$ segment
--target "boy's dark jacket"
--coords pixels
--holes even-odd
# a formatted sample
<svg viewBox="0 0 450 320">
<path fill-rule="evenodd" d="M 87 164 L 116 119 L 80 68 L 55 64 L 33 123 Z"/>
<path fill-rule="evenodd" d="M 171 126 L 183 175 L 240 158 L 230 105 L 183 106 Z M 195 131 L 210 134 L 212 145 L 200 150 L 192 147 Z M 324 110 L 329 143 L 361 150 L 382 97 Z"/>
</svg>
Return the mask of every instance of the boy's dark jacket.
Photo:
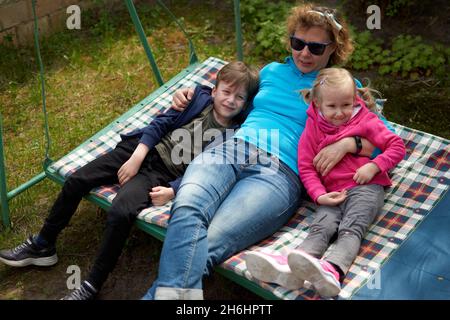
<svg viewBox="0 0 450 320">
<path fill-rule="evenodd" d="M 123 141 L 124 140 L 137 137 L 141 138 L 139 142 L 145 144 L 150 149 L 154 148 L 166 134 L 189 123 L 195 118 L 207 107 L 211 104 L 213 100 L 211 96 L 212 89 L 207 86 L 197 86 L 191 101 L 182 113 L 171 108 L 164 113 L 159 114 L 149 125 L 144 128 L 134 130 L 129 133 L 120 135 Z M 182 180 L 182 176 L 175 180 L 168 183 L 176 193 Z M 249 111 L 243 111 L 234 118 L 240 124 L 244 121 Z M 238 128 L 238 124 L 229 128 L 234 129 Z"/>
</svg>

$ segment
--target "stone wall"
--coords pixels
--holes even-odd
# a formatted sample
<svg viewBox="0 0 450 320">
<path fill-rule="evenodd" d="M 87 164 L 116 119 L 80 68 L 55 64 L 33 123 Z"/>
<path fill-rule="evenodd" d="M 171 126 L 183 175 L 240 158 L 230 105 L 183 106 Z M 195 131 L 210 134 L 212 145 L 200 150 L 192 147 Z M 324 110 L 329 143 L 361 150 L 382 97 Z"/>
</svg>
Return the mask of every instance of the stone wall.
<svg viewBox="0 0 450 320">
<path fill-rule="evenodd" d="M 6 41 L 11 41 L 15 45 L 31 45 L 33 40 L 34 22 L 32 7 L 32 0 L 0 0 L 0 43 Z M 66 20 L 70 15 L 66 11 L 70 5 L 78 5 L 81 10 L 81 25 L 82 23 L 82 12 L 95 4 L 93 0 L 37 0 L 36 6 L 36 10 L 40 35 L 47 35 L 53 32 L 66 28 Z M 117 5 L 125 5 L 122 0 L 108 0 L 108 5 L 118 2 Z"/>
</svg>

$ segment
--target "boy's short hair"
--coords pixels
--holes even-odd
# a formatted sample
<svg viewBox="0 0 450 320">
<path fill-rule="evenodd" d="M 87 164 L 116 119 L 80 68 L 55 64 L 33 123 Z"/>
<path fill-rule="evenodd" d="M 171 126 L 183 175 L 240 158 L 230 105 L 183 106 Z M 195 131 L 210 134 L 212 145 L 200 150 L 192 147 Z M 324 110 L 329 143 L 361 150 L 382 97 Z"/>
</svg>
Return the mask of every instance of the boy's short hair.
<svg viewBox="0 0 450 320">
<path fill-rule="evenodd" d="M 245 108 L 249 105 L 254 97 L 258 91 L 259 87 L 259 71 L 252 66 L 248 65 L 241 61 L 235 61 L 229 63 L 223 67 L 218 73 L 216 79 L 216 88 L 222 80 L 223 81 L 232 86 L 239 85 L 239 86 L 244 85 L 246 90 L 247 96 Z"/>
</svg>

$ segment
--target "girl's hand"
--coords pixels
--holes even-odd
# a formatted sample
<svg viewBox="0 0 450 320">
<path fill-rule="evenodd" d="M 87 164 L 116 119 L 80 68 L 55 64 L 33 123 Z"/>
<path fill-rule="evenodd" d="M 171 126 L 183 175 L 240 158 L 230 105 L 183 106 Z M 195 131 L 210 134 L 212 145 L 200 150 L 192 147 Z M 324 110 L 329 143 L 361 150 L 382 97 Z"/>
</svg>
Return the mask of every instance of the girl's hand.
<svg viewBox="0 0 450 320">
<path fill-rule="evenodd" d="M 137 174 L 141 164 L 141 161 L 133 157 L 129 157 L 131 158 L 125 162 L 121 167 L 118 172 L 118 176 L 119 184 L 122 186 Z"/>
<path fill-rule="evenodd" d="M 378 166 L 374 163 L 373 162 L 369 162 L 358 169 L 353 177 L 353 179 L 356 183 L 361 184 L 365 184 L 370 182 L 373 178 L 380 170 Z"/>
<path fill-rule="evenodd" d="M 167 202 L 175 197 L 175 194 L 173 188 L 169 188 L 161 186 L 157 186 L 157 187 L 152 188 L 152 190 L 149 194 L 151 198 L 152 202 L 153 205 L 157 206 L 161 206 L 167 203 Z"/>
<path fill-rule="evenodd" d="M 179 89 L 173 94 L 173 98 L 171 107 L 177 111 L 182 112 L 187 106 L 191 100 L 194 93 L 194 89 L 190 88 L 181 88 L 183 89 Z"/>
<path fill-rule="evenodd" d="M 326 176 L 329 172 L 348 152 L 352 152 L 354 148 L 355 143 L 353 137 L 346 137 L 332 144 L 325 147 L 317 154 L 313 160 L 313 164 L 316 169 L 322 176 Z"/>
<path fill-rule="evenodd" d="M 334 206 L 336 206 L 343 202 L 346 198 L 347 194 L 347 190 L 343 190 L 340 192 L 333 192 L 327 193 L 318 197 L 317 199 L 317 203 L 321 205 Z"/>
</svg>

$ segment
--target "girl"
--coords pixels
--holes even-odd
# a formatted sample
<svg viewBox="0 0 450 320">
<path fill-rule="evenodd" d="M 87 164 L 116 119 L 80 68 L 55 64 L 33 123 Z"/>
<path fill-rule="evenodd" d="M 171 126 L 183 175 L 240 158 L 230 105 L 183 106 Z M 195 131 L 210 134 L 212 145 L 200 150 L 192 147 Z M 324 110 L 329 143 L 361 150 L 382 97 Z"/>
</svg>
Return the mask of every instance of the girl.
<svg viewBox="0 0 450 320">
<path fill-rule="evenodd" d="M 387 172 L 398 164 L 405 156 L 405 148 L 401 138 L 390 131 L 373 111 L 378 111 L 368 88 L 357 89 L 353 78 L 347 70 L 340 68 L 328 68 L 320 71 L 311 90 L 302 90 L 305 100 L 311 103 L 307 111 L 308 117 L 305 129 L 299 140 L 298 167 L 301 180 L 312 200 L 319 205 L 308 236 L 298 248 L 288 254 L 287 265 L 279 271 L 278 278 L 289 281 L 289 277 L 297 278 L 296 282 L 308 280 L 322 297 L 334 297 L 340 292 L 342 282 L 358 252 L 362 237 L 384 203 L 384 187 L 391 185 Z M 313 159 L 323 148 L 345 137 L 354 137 L 357 148 L 355 153 L 346 154 L 338 164 L 326 175 L 319 173 L 313 165 Z M 262 267 L 256 268 L 255 265 L 267 265 L 268 261 L 264 255 L 258 254 L 252 258 L 252 252 L 247 259 L 249 271 L 257 278 L 261 278 Z M 361 150 L 360 138 L 365 138 L 383 152 L 373 159 L 359 154 Z M 330 239 L 337 232 L 338 238 L 325 258 L 323 255 L 330 245 Z M 358 91 L 362 93 L 363 100 L 358 96 Z"/>
</svg>

